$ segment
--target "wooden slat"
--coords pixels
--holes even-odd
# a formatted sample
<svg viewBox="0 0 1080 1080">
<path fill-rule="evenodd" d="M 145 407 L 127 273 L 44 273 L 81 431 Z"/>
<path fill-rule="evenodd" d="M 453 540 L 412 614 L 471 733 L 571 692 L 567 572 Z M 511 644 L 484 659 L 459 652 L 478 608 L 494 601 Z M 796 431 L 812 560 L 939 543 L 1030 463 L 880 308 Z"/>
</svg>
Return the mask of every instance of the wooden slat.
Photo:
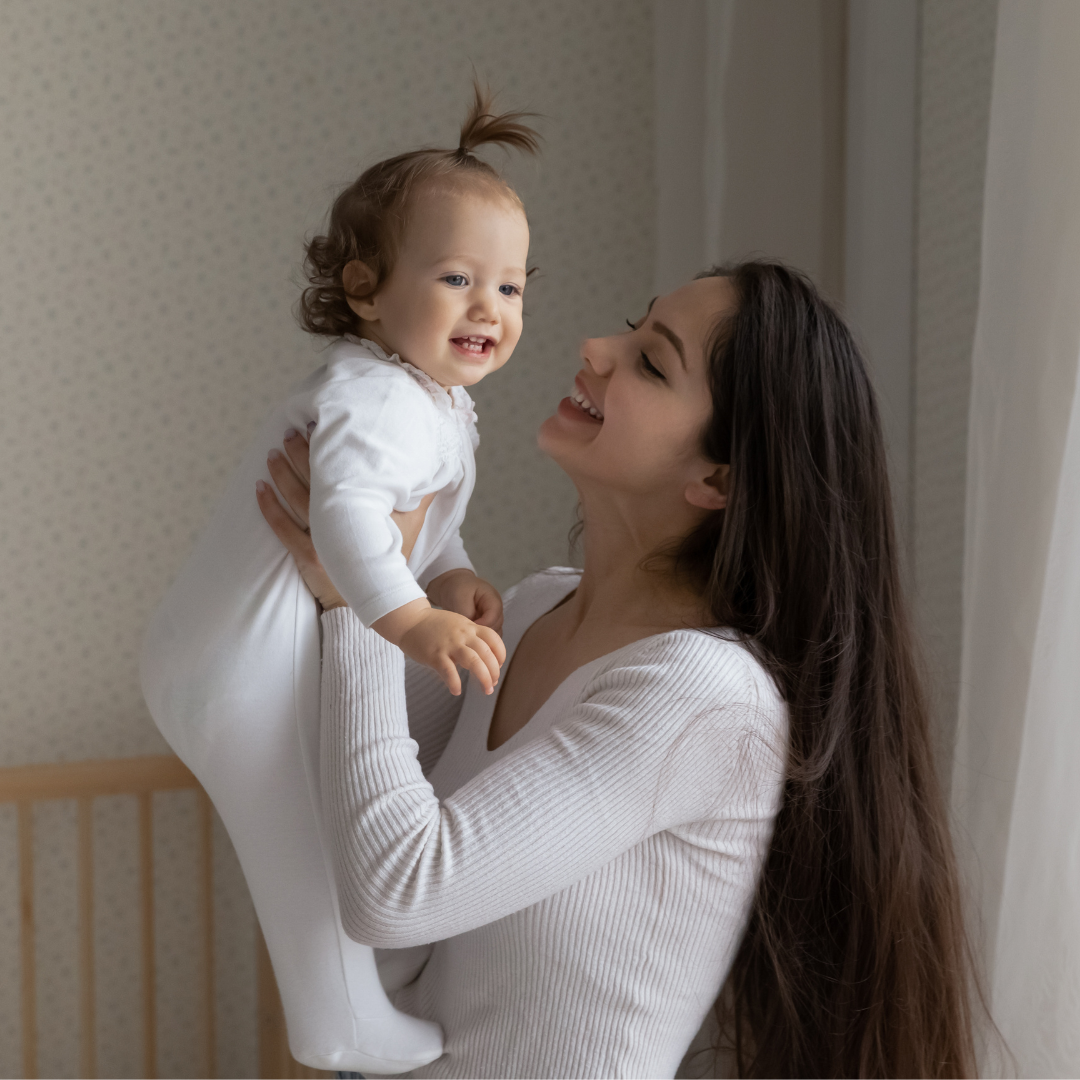
<svg viewBox="0 0 1080 1080">
<path fill-rule="evenodd" d="M 265 1079 L 289 1077 L 288 1062 L 291 1056 L 288 1052 L 284 1018 L 279 994 L 267 948 L 261 930 L 257 925 L 256 929 L 257 975 L 258 1046 L 258 1076 Z"/>
<path fill-rule="evenodd" d="M 78 800 L 78 862 L 77 869 L 79 904 L 79 960 L 81 1051 L 81 1077 L 96 1078 L 96 1030 L 93 897 L 93 818 L 92 799 L 85 797 Z"/>
<path fill-rule="evenodd" d="M 202 896 L 204 935 L 204 964 L 205 1034 L 204 1069 L 205 1076 L 210 1078 L 217 1077 L 216 1048 L 216 1006 L 213 885 L 213 809 L 211 801 L 204 791 L 200 791 L 199 796 L 201 836 Z"/>
<path fill-rule="evenodd" d="M 148 1078 L 156 1078 L 156 997 L 154 943 L 153 836 L 152 805 L 152 792 L 139 792 L 140 889 L 141 897 L 143 1003 L 144 1035 L 144 1058 L 143 1075 Z"/>
<path fill-rule="evenodd" d="M 195 788 L 199 786 L 195 777 L 177 757 L 169 755 L 148 757 L 39 764 L 0 769 L 0 802 L 23 802 L 35 800 L 70 798 L 92 798 L 97 796 Z"/>
<path fill-rule="evenodd" d="M 34 900 L 33 828 L 33 806 L 28 802 L 20 802 L 18 806 L 18 826 L 22 987 L 22 1033 L 23 1073 L 26 1078 L 38 1077 L 37 1064 L 36 978 Z"/>
</svg>

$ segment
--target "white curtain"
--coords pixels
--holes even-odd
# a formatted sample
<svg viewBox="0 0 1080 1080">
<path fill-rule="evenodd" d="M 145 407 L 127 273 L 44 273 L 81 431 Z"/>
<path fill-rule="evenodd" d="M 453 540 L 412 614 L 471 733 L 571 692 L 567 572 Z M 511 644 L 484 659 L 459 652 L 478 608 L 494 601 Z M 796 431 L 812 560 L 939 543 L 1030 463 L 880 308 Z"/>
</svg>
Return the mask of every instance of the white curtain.
<svg viewBox="0 0 1080 1080">
<path fill-rule="evenodd" d="M 1023 1076 L 1080 1076 L 1080 400 L 1076 395 L 1080 354 L 1080 3 L 1075 0 L 1001 0 L 990 122 L 979 313 L 974 350 L 969 446 L 961 702 L 953 788 L 959 851 L 976 897 L 992 1012 Z M 1014 1067 L 1006 1062 L 987 1062 L 989 1069 Z"/>
</svg>

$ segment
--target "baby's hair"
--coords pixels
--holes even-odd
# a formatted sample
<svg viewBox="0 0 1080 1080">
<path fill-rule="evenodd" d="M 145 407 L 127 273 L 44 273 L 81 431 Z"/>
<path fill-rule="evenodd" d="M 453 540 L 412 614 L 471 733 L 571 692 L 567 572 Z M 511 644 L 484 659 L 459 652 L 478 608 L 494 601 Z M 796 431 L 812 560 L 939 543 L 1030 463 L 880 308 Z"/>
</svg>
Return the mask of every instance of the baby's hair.
<svg viewBox="0 0 1080 1080">
<path fill-rule="evenodd" d="M 342 278 L 344 267 L 353 260 L 362 260 L 375 272 L 375 289 L 384 282 L 393 268 L 413 196 L 422 188 L 438 187 L 453 191 L 483 188 L 523 209 L 520 198 L 494 168 L 474 155 L 477 146 L 496 144 L 534 154 L 539 150 L 539 135 L 522 121 L 536 114 L 521 112 L 491 113 L 492 93 L 474 80 L 474 99 L 463 124 L 457 149 L 423 149 L 402 154 L 373 165 L 338 195 L 331 209 L 325 234 L 312 238 L 306 246 L 305 273 L 310 284 L 300 297 L 298 322 L 308 332 L 319 335 L 340 336 L 356 329 L 357 317 L 349 306 Z"/>
</svg>

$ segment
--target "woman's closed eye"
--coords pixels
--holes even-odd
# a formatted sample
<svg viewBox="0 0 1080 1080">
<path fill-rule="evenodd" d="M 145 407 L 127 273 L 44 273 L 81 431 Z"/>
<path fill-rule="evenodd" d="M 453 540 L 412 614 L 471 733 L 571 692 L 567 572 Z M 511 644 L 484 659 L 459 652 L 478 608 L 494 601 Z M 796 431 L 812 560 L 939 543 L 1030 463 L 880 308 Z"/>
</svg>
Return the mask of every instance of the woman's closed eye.
<svg viewBox="0 0 1080 1080">
<path fill-rule="evenodd" d="M 664 380 L 666 377 L 663 372 L 653 365 L 643 350 L 640 354 L 642 366 L 645 372 L 651 376 Z"/>
<path fill-rule="evenodd" d="M 666 380 L 664 373 L 653 364 L 645 352 L 641 351 L 639 354 L 643 370 L 650 376 Z M 639 329 L 644 318 L 637 323 L 632 322 L 628 319 L 624 319 L 631 332 Z"/>
</svg>

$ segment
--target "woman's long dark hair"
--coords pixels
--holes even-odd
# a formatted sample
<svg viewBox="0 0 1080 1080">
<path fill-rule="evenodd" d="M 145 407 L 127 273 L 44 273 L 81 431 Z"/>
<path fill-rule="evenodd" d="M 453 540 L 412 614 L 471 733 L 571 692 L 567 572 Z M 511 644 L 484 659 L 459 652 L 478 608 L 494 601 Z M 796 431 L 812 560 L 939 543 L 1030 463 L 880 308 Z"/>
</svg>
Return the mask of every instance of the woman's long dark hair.
<svg viewBox="0 0 1080 1080">
<path fill-rule="evenodd" d="M 731 279 L 738 308 L 718 326 L 708 354 L 714 412 L 704 439 L 709 458 L 732 466 L 730 502 L 682 543 L 678 562 L 701 586 L 718 623 L 735 628 L 770 670 L 790 708 L 790 749 L 784 799 L 746 932 L 718 1010 L 721 1027 L 733 1040 L 741 1075 L 761 1077 L 936 1077 L 973 1075 L 969 959 L 945 808 L 934 770 L 928 718 L 898 573 L 898 553 L 879 415 L 866 365 L 845 323 L 805 277 L 779 263 L 749 262 L 709 272 Z"/>
</svg>

